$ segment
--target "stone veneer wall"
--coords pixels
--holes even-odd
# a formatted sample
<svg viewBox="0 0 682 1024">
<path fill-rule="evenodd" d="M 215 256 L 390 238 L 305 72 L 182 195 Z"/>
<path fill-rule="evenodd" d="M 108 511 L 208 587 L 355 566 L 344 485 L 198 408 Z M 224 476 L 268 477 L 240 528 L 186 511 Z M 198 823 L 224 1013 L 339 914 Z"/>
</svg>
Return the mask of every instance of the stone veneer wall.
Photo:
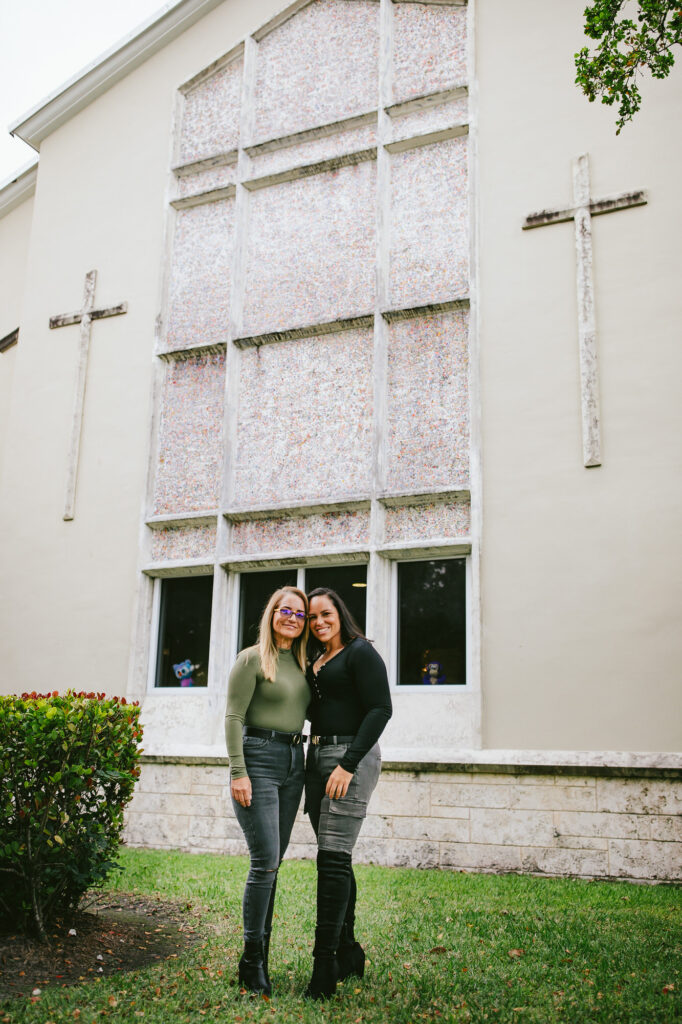
<svg viewBox="0 0 682 1024">
<path fill-rule="evenodd" d="M 394 866 L 431 867 L 489 872 L 525 872 L 552 875 L 667 881 L 682 879 L 682 769 L 566 765 L 387 763 L 384 768 L 356 849 L 356 860 Z M 144 757 L 138 788 L 128 812 L 126 841 L 129 846 L 181 849 L 190 852 L 246 854 L 246 846 L 230 805 L 227 758 Z M 299 812 L 287 857 L 306 858 L 315 856 L 314 836 L 308 820 Z"/>
</svg>

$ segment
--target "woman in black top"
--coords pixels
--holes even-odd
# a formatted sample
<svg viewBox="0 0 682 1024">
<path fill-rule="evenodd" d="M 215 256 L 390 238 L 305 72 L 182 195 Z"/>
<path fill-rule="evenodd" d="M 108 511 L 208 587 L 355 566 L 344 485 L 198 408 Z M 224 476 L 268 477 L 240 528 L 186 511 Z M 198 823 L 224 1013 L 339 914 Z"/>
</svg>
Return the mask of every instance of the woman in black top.
<svg viewBox="0 0 682 1024">
<path fill-rule="evenodd" d="M 334 591 L 319 587 L 309 594 L 309 628 L 319 647 L 308 668 L 308 680 L 313 694 L 308 716 L 311 722 L 311 741 L 306 766 L 306 807 L 318 840 L 317 924 L 315 938 L 313 975 L 305 995 L 318 999 L 333 995 L 337 982 L 351 974 L 364 975 L 365 953 L 354 937 L 356 885 L 352 867 L 352 852 L 367 811 L 368 802 L 380 775 L 381 757 L 377 741 L 393 712 L 384 662 L 357 626 L 343 602 Z"/>
</svg>

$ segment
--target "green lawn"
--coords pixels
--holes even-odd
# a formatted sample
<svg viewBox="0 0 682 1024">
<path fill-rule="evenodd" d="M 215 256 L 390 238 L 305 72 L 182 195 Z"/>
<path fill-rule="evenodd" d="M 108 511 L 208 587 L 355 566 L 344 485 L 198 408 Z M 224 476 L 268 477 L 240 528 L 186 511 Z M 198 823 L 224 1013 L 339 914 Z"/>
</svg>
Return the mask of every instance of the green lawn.
<svg viewBox="0 0 682 1024">
<path fill-rule="evenodd" d="M 112 885 L 123 890 L 185 899 L 203 912 L 204 939 L 179 957 L 136 972 L 66 989 L 45 989 L 39 1003 L 17 998 L 0 1001 L 0 1021 L 4 1024 L 46 1024 L 143 1021 L 147 1024 L 187 1024 L 204 1021 L 341 1022 L 346 1024 L 435 1021 L 555 1022 L 606 1022 L 646 1024 L 682 1020 L 680 964 L 682 948 L 682 889 L 668 887 L 358 866 L 359 906 L 358 933 L 370 960 L 363 982 L 348 978 L 336 999 L 326 1004 L 310 1003 L 300 998 L 310 973 L 314 918 L 315 870 L 312 862 L 288 861 L 281 868 L 271 955 L 272 1001 L 241 996 L 233 981 L 241 948 L 240 899 L 248 862 L 243 858 L 131 850 L 122 852 L 124 872 L 115 876 Z"/>
</svg>

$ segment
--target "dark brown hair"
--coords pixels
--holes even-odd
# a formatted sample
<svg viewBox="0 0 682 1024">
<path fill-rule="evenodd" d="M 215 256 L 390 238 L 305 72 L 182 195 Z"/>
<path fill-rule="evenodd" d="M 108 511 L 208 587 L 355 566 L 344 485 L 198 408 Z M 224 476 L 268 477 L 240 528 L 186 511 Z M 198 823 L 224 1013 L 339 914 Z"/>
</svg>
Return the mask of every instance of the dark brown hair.
<svg viewBox="0 0 682 1024">
<path fill-rule="evenodd" d="M 359 638 L 366 638 L 347 606 L 337 593 L 330 588 L 318 587 L 307 593 L 309 603 L 316 597 L 326 597 L 332 602 L 336 609 L 340 620 L 340 627 L 341 641 L 344 646 L 354 639 Z M 311 634 L 311 641 L 318 649 L 321 645 Z"/>
</svg>

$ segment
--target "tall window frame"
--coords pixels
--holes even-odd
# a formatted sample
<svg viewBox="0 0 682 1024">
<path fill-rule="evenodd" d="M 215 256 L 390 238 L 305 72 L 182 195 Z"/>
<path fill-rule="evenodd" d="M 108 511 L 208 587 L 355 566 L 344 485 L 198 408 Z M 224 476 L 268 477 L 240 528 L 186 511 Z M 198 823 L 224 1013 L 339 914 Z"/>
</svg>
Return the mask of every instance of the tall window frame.
<svg viewBox="0 0 682 1024">
<path fill-rule="evenodd" d="M 472 610 L 473 576 L 471 554 L 445 552 L 431 555 L 424 553 L 403 556 L 391 560 L 390 604 L 390 648 L 388 670 L 390 688 L 394 693 L 435 692 L 442 694 L 459 694 L 472 692 L 473 686 L 473 668 L 472 651 L 473 647 L 472 624 Z M 455 560 L 463 561 L 465 568 L 465 636 L 466 651 L 465 664 L 466 682 L 453 684 L 447 683 L 432 687 L 422 684 L 399 683 L 399 662 L 400 658 L 399 637 L 399 585 L 398 581 L 399 565 L 409 563 L 435 561 Z"/>
<path fill-rule="evenodd" d="M 184 567 L 170 573 L 159 574 L 152 577 L 151 608 L 146 687 L 146 694 L 175 694 L 184 690 L 191 690 L 195 693 L 206 693 L 212 683 L 209 669 L 211 649 L 211 634 L 214 624 L 214 613 L 213 599 L 215 592 L 215 573 L 212 564 L 201 568 L 193 567 Z M 208 677 L 206 685 L 187 687 L 157 685 L 157 678 L 162 624 L 162 589 L 165 581 L 180 578 L 186 578 L 210 576 L 212 589 L 211 612 L 209 627 L 209 654 L 206 667 Z"/>
<path fill-rule="evenodd" d="M 243 648 L 240 644 L 242 637 L 242 576 L 290 569 L 287 565 L 274 565 L 255 568 L 246 568 L 235 573 L 233 627 L 231 637 L 231 648 L 232 658 L 236 657 L 239 652 Z M 345 568 L 358 570 L 364 576 L 365 608 L 365 622 L 369 600 L 367 579 L 369 565 L 367 561 L 349 561 L 340 560 L 327 563 L 314 563 L 298 566 L 296 570 L 296 586 L 306 593 L 309 585 L 306 579 L 306 573 Z M 360 626 L 364 629 L 364 623 L 360 620 Z"/>
</svg>

